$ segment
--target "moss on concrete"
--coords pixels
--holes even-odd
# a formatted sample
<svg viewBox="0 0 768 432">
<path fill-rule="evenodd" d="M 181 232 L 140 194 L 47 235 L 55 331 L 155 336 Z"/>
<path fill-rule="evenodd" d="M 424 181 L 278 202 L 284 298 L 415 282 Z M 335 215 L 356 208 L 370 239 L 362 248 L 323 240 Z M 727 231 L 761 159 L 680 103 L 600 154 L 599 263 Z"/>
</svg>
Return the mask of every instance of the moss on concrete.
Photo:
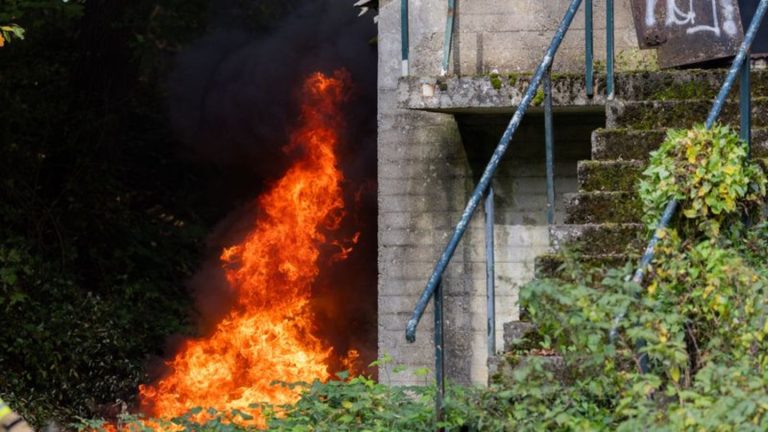
<svg viewBox="0 0 768 432">
<path fill-rule="evenodd" d="M 604 223 L 608 222 L 619 223 L 639 223 L 642 212 L 640 202 L 635 193 L 627 192 L 584 192 L 586 193 L 569 194 L 566 209 L 567 214 L 565 224 L 572 224 Z"/>
<path fill-rule="evenodd" d="M 588 256 L 582 256 L 578 259 L 584 270 L 592 272 L 594 277 L 593 280 L 601 280 L 606 269 L 611 268 L 621 267 L 629 260 L 635 260 L 638 255 L 634 253 L 632 254 L 612 254 Z M 535 276 L 540 279 L 545 278 L 554 278 L 568 280 L 570 276 L 564 273 L 563 268 L 565 261 L 565 256 L 562 254 L 545 254 L 536 258 L 535 263 Z"/>
<path fill-rule="evenodd" d="M 490 76 L 490 81 L 493 88 L 497 90 L 501 89 L 502 85 L 502 79 L 501 79 L 499 74 L 497 73 L 491 73 Z"/>
<path fill-rule="evenodd" d="M 634 191 L 636 183 L 643 169 L 644 164 L 639 161 L 580 161 L 578 165 L 578 175 L 579 187 L 581 191 Z"/>
<path fill-rule="evenodd" d="M 612 129 L 598 129 L 593 132 L 592 141 L 592 160 L 597 161 L 638 160 L 647 160 L 651 151 L 656 150 L 664 139 L 666 134 L 666 129 L 640 130 L 620 128 Z M 754 157 L 768 157 L 768 128 L 752 128 L 752 153 Z"/>
<path fill-rule="evenodd" d="M 666 133 L 665 129 L 647 130 L 635 130 L 629 129 L 618 128 L 614 129 L 599 129 L 593 132 L 592 143 L 592 160 L 647 160 L 649 156 L 649 152 L 657 149 L 665 137 Z"/>
<path fill-rule="evenodd" d="M 643 225 L 639 224 L 618 224 L 609 223 L 600 225 L 586 226 L 575 242 L 570 243 L 568 247 L 574 248 L 584 254 L 591 256 L 606 255 L 620 255 L 628 253 L 636 253 L 642 249 L 645 238 L 645 230 Z"/>
<path fill-rule="evenodd" d="M 629 102 L 620 106 L 609 106 L 610 116 L 614 126 L 636 129 L 655 129 L 672 127 L 677 128 L 687 128 L 705 121 L 712 104 L 712 100 L 669 100 L 667 101 L 655 101 Z M 753 125 L 758 126 L 768 126 L 768 98 L 764 97 L 753 98 L 753 107 L 752 111 Z M 723 123 L 738 125 L 739 119 L 739 107 L 737 102 L 730 101 L 726 103 L 719 119 Z"/>
<path fill-rule="evenodd" d="M 716 93 L 713 88 L 701 85 L 701 83 L 694 81 L 689 81 L 685 82 L 679 83 L 659 89 L 652 95 L 651 99 L 662 101 L 677 99 L 705 99 L 714 97 Z"/>
<path fill-rule="evenodd" d="M 539 106 L 543 103 L 545 96 L 545 94 L 543 88 L 539 88 L 533 98 L 531 102 L 532 106 Z"/>
<path fill-rule="evenodd" d="M 615 56 L 615 67 L 617 71 L 658 71 L 660 68 L 655 50 L 642 50 L 635 48 L 623 50 Z"/>
</svg>

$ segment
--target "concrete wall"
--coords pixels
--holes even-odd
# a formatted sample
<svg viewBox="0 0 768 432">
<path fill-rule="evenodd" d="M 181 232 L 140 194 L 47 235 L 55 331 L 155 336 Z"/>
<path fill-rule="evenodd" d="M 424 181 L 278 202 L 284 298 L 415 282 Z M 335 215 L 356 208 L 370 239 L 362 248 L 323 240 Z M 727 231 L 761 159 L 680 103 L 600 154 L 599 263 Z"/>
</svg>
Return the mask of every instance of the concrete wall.
<svg viewBox="0 0 768 432">
<path fill-rule="evenodd" d="M 487 140 L 480 132 L 466 132 L 466 120 L 448 114 L 408 110 L 397 90 L 400 73 L 400 1 L 380 0 L 379 21 L 378 171 L 379 187 L 379 355 L 392 354 L 395 364 L 406 366 L 405 372 L 395 374 L 391 365 L 380 372 L 381 381 L 393 384 L 427 383 L 433 376 L 418 377 L 417 368 L 434 368 L 431 305 L 421 322 L 415 344 L 407 344 L 404 337 L 405 325 L 435 263 L 463 209 L 484 163 L 484 151 L 477 151 L 490 139 L 497 140 L 500 134 L 489 132 Z M 568 2 L 564 0 L 458 0 L 456 46 L 452 61 L 453 73 L 480 74 L 496 69 L 502 72 L 529 71 L 537 64 Z M 502 323 L 517 318 L 517 287 L 533 276 L 533 258 L 548 248 L 549 241 L 544 219 L 546 206 L 543 157 L 524 153 L 508 157 L 494 184 L 499 192 L 495 227 L 498 296 L 497 340 L 501 339 Z M 478 211 L 444 278 L 447 376 L 460 383 L 485 383 L 487 378 L 486 360 L 485 283 L 483 213 Z M 446 1 L 411 0 L 411 76 L 435 77 L 440 71 Z M 583 60 L 583 16 L 579 17 L 556 62 L 556 70 L 582 70 Z M 617 46 L 620 51 L 635 46 L 627 2 L 617 2 Z M 559 194 L 576 190 L 575 163 L 579 156 L 559 158 L 557 186 Z M 542 146 L 541 127 L 537 122 L 520 133 L 520 145 Z M 595 1 L 596 28 L 604 28 L 603 1 Z M 604 44 L 599 32 L 595 40 L 598 53 Z M 568 145 L 561 135 L 557 142 Z"/>
<path fill-rule="evenodd" d="M 451 62 L 451 75 L 472 75 L 485 74 L 495 69 L 504 72 L 520 72 L 531 71 L 539 62 L 569 4 L 570 0 L 457 0 L 454 47 Z M 411 76 L 433 76 L 439 73 L 441 66 L 447 4 L 446 0 L 410 0 L 411 56 Z M 656 56 L 653 51 L 638 52 L 629 0 L 617 0 L 615 4 L 615 40 L 619 66 L 631 68 L 643 64 L 646 56 Z M 582 71 L 584 63 L 584 37 L 585 23 L 582 6 L 558 52 L 554 66 L 555 71 Z M 606 21 L 604 0 L 594 0 L 593 15 L 595 55 L 597 60 L 605 60 L 605 35 Z M 387 9 L 386 13 L 393 13 L 399 17 L 399 3 L 384 2 Z"/>
</svg>

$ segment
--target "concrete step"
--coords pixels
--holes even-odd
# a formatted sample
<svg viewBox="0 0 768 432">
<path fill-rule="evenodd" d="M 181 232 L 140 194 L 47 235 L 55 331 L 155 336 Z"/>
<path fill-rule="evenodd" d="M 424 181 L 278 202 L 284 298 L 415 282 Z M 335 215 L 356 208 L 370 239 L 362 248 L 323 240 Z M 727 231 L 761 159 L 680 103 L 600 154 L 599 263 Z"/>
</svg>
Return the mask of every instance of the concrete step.
<svg viewBox="0 0 768 432">
<path fill-rule="evenodd" d="M 581 254 L 591 255 L 622 254 L 628 251 L 635 252 L 641 250 L 645 237 L 645 225 L 634 223 L 606 223 L 604 224 L 562 225 L 556 225 L 549 228 L 551 242 L 554 252 L 562 252 L 566 248 L 577 251 Z"/>
<path fill-rule="evenodd" d="M 579 161 L 577 167 L 577 175 L 580 192 L 603 191 L 634 191 L 636 183 L 645 167 L 645 161 L 637 160 L 623 160 L 603 161 L 605 160 L 593 161 L 590 160 L 586 161 Z"/>
<path fill-rule="evenodd" d="M 656 150 L 666 137 L 666 129 L 641 130 L 629 129 L 596 129 L 592 135 L 592 160 L 648 160 L 650 152 Z M 752 151 L 753 157 L 768 157 L 768 128 L 752 128 Z"/>
<path fill-rule="evenodd" d="M 608 254 L 586 255 L 579 256 L 579 262 L 583 269 L 587 271 L 594 271 L 594 274 L 598 276 L 602 274 L 605 269 L 611 268 L 622 267 L 629 261 L 637 261 L 638 254 L 632 254 L 616 253 L 614 254 Z M 565 257 L 561 254 L 557 253 L 538 255 L 535 260 L 534 269 L 536 278 L 548 278 L 569 279 L 569 275 L 563 273 L 562 267 L 566 261 Z"/>
<path fill-rule="evenodd" d="M 578 167 L 579 191 L 584 193 L 593 192 L 625 192 L 636 193 L 637 185 L 641 178 L 646 166 L 646 161 L 580 161 Z M 761 165 L 764 170 L 768 163 L 768 159 L 753 155 L 752 160 Z M 763 153 L 765 149 L 759 149 L 760 151 L 755 153 Z"/>
<path fill-rule="evenodd" d="M 531 354 L 505 353 L 490 358 L 488 362 L 489 370 L 489 384 L 496 384 L 503 385 L 515 382 L 514 373 L 517 368 L 523 367 L 531 361 L 536 361 L 541 362 L 542 368 L 547 371 L 552 373 L 557 380 L 563 383 L 569 383 L 576 380 L 569 371 L 562 356 L 552 353 L 535 352 Z"/>
<path fill-rule="evenodd" d="M 712 99 L 691 99 L 690 100 L 642 101 L 628 101 L 616 100 L 606 104 L 606 124 L 608 128 L 648 129 L 669 128 L 688 128 L 704 122 L 712 106 Z M 768 126 L 768 97 L 757 97 L 752 99 L 752 119 L 754 127 Z M 719 118 L 719 122 L 737 125 L 739 121 L 739 108 L 738 103 L 732 101 L 726 103 Z"/>
<path fill-rule="evenodd" d="M 564 359 L 552 351 L 545 351 L 540 348 L 541 337 L 538 332 L 535 324 L 525 321 L 512 321 L 504 324 L 504 340 L 503 353 L 491 357 L 488 362 L 489 370 L 489 384 L 503 384 L 511 379 L 516 368 L 520 367 L 533 359 L 540 361 L 545 369 L 555 374 L 558 379 L 566 379 Z"/>
<path fill-rule="evenodd" d="M 611 223 L 639 223 L 642 212 L 640 202 L 633 192 L 600 192 L 582 192 L 565 194 L 565 205 L 566 213 L 565 224 L 588 224 Z"/>
<path fill-rule="evenodd" d="M 526 339 L 532 341 L 537 339 L 536 327 L 533 323 L 525 321 L 512 321 L 503 324 L 503 339 L 504 343 L 503 348 L 504 353 L 528 348 L 527 347 Z"/>
<path fill-rule="evenodd" d="M 641 71 L 616 74 L 615 85 L 617 96 L 625 100 L 661 100 L 684 99 L 714 99 L 719 92 L 727 73 L 727 69 L 691 69 L 687 70 L 673 70 L 650 72 Z M 752 72 L 751 89 L 752 96 L 768 96 L 768 70 L 756 70 Z M 738 96 L 738 83 L 728 96 L 734 99 Z"/>
</svg>

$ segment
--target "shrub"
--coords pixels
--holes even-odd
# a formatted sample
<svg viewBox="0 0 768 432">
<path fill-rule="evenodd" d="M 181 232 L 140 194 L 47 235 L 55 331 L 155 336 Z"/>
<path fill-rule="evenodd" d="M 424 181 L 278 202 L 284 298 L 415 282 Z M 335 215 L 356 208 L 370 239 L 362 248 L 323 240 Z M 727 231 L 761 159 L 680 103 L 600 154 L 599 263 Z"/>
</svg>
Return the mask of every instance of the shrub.
<svg viewBox="0 0 768 432">
<path fill-rule="evenodd" d="M 738 211 L 749 211 L 761 205 L 766 192 L 765 187 L 766 179 L 760 167 L 749 161 L 747 147 L 728 126 L 716 126 L 709 130 L 700 125 L 688 130 L 670 130 L 659 149 L 651 153 L 650 164 L 643 174 L 645 178 L 639 183 L 639 192 L 644 208 L 644 222 L 652 227 L 659 219 L 668 201 L 672 198 L 679 200 L 682 215 L 687 219 L 701 223 L 719 223 L 728 215 Z"/>
</svg>

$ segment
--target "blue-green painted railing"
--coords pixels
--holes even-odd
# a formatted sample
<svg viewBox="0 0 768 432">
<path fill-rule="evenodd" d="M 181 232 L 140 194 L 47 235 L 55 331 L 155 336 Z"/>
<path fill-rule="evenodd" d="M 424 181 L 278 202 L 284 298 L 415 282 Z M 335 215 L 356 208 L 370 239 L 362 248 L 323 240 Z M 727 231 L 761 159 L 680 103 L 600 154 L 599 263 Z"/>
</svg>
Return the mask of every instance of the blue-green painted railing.
<svg viewBox="0 0 768 432">
<path fill-rule="evenodd" d="M 768 0 L 761 0 L 738 52 L 731 66 L 706 120 L 705 126 L 708 130 L 715 124 L 738 77 L 740 77 L 739 105 L 740 109 L 740 134 L 747 146 L 748 152 L 751 145 L 751 102 L 750 79 L 750 64 L 749 55 L 751 46 L 768 8 Z M 643 283 L 646 271 L 653 259 L 655 250 L 663 231 L 667 228 L 678 208 L 678 200 L 672 199 L 668 203 L 648 245 L 633 276 L 632 281 L 639 285 Z M 619 326 L 626 315 L 626 310 L 614 318 L 614 323 L 609 335 L 611 340 L 615 341 L 618 336 Z M 640 368 L 643 373 L 647 372 L 649 366 L 646 356 L 640 352 L 639 357 Z M 644 344 L 641 342 L 637 348 L 639 352 Z"/>
<path fill-rule="evenodd" d="M 594 91 L 592 0 L 572 0 L 529 84 L 528 88 L 503 134 L 467 204 L 418 301 L 406 329 L 406 340 L 414 342 L 418 324 L 430 300 L 434 300 L 435 371 L 437 384 L 436 405 L 436 417 L 439 422 L 442 418 L 442 404 L 444 393 L 443 294 L 442 283 L 443 275 L 481 200 L 485 200 L 487 305 L 488 311 L 487 324 L 488 355 L 495 355 L 495 307 L 493 225 L 494 199 L 491 182 L 516 130 L 535 96 L 540 85 L 544 85 L 545 137 L 547 193 L 547 220 L 550 225 L 554 223 L 555 207 L 554 174 L 553 170 L 554 152 L 551 70 L 554 58 L 581 4 L 585 2 L 585 62 L 586 94 L 591 97 Z M 607 0 L 606 18 L 607 22 L 606 97 L 613 98 L 613 0 Z M 455 0 L 448 0 L 448 9 L 441 75 L 448 73 L 454 23 Z M 401 31 L 403 75 L 408 75 L 408 0 L 401 0 Z"/>
</svg>

